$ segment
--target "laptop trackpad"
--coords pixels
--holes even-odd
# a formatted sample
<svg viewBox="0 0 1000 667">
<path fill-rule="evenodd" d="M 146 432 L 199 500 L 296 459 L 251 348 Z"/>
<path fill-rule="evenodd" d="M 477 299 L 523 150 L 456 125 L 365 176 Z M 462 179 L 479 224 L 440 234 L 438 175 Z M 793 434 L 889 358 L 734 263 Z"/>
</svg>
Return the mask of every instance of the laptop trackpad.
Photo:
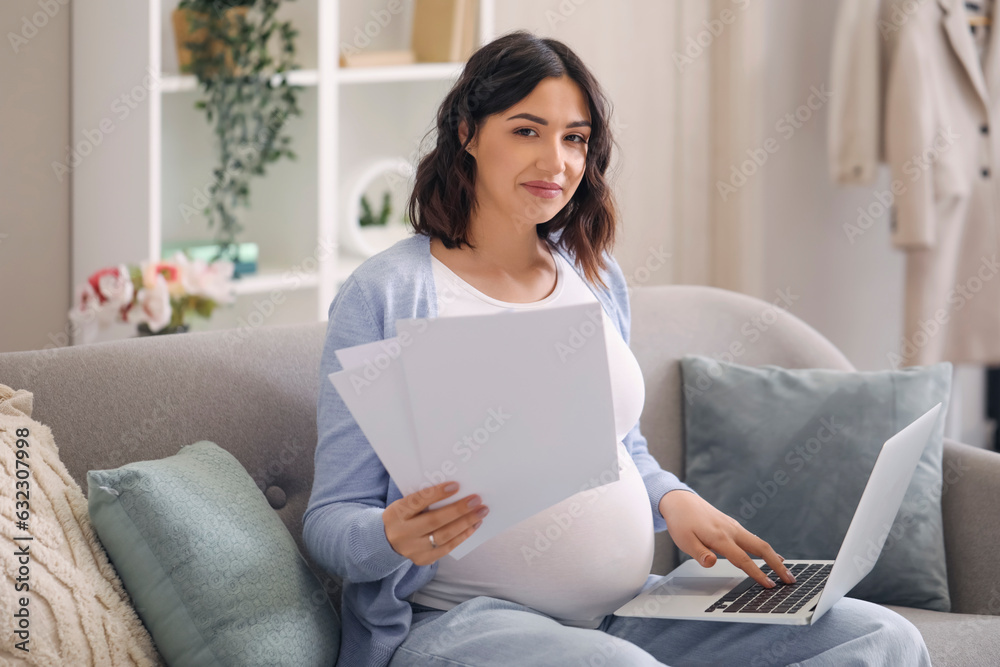
<svg viewBox="0 0 1000 667">
<path fill-rule="evenodd" d="M 742 581 L 743 578 L 709 577 L 684 577 L 678 576 L 670 579 L 654 589 L 650 594 L 659 595 L 691 595 L 706 596 L 724 593 Z"/>
</svg>

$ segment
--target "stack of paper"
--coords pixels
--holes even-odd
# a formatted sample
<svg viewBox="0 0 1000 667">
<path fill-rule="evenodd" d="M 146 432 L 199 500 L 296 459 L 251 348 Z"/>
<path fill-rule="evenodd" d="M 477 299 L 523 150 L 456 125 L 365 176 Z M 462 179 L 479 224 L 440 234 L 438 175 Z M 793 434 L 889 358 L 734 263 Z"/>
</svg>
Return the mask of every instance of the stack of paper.
<svg viewBox="0 0 1000 667">
<path fill-rule="evenodd" d="M 403 495 L 452 479 L 460 484 L 459 492 L 429 507 L 433 510 L 475 493 L 491 510 L 480 527 L 448 555 L 457 559 L 508 528 L 581 491 L 618 479 L 617 446 L 609 370 L 600 303 L 594 302 L 569 306 L 481 315 L 396 320 L 397 337 L 335 351 L 344 370 L 328 376 Z"/>
</svg>

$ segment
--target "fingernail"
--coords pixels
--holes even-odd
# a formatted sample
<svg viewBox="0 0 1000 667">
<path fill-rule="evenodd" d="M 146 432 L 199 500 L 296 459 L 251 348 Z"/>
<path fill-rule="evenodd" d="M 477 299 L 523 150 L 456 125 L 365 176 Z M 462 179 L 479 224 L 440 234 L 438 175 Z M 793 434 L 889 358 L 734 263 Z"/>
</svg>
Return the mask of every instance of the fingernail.
<svg viewBox="0 0 1000 667">
<path fill-rule="evenodd" d="M 772 580 L 768 579 L 766 587 L 768 588 L 772 588 L 776 586 L 776 583 Z"/>
<path fill-rule="evenodd" d="M 791 571 L 786 568 L 785 567 L 785 572 L 789 578 L 790 578 L 792 583 L 796 583 L 796 579 L 794 576 L 791 572 Z"/>
<path fill-rule="evenodd" d="M 478 516 L 483 517 L 485 517 L 489 512 L 489 508 L 487 507 L 482 507 L 476 512 Z"/>
<path fill-rule="evenodd" d="M 458 488 L 458 484 L 454 482 L 449 482 L 451 483 L 446 484 L 444 488 L 445 493 L 446 492 L 453 492 L 457 490 Z"/>
</svg>

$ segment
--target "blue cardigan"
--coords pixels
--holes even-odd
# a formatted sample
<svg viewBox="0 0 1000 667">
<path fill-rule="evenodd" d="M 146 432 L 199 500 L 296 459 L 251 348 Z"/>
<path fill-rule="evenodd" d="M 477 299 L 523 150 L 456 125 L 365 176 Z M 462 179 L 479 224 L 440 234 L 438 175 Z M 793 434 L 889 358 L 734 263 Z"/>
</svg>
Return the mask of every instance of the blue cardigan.
<svg viewBox="0 0 1000 667">
<path fill-rule="evenodd" d="M 318 438 L 313 486 L 303 521 L 303 539 L 310 554 L 321 567 L 343 579 L 341 650 L 338 665 L 385 667 L 409 631 L 412 615 L 407 597 L 434 578 L 437 562 L 420 567 L 394 550 L 385 536 L 382 514 L 385 507 L 402 496 L 327 376 L 343 369 L 333 352 L 342 348 L 394 337 L 396 319 L 437 317 L 437 299 L 432 271 L 429 236 L 414 234 L 366 260 L 346 280 L 331 303 L 326 337 L 320 365 L 317 416 Z M 677 489 L 692 490 L 671 473 L 663 470 L 648 450 L 638 422 L 623 440 L 643 479 L 649 495 L 655 532 L 666 530 L 666 523 L 658 509 L 659 501 L 666 492 Z M 609 253 L 605 253 L 606 270 L 601 274 L 610 291 L 588 284 L 628 344 L 630 327 L 629 289 L 619 265 Z M 571 253 L 559 244 L 555 234 L 556 250 L 583 276 Z"/>
</svg>

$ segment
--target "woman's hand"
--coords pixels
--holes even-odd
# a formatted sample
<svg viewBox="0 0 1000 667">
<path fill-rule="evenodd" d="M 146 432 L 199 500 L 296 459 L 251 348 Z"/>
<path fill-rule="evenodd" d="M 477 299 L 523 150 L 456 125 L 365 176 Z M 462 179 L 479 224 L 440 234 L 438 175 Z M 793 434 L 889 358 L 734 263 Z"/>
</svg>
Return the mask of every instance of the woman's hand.
<svg viewBox="0 0 1000 667">
<path fill-rule="evenodd" d="M 794 583 L 795 579 L 782 562 L 783 558 L 778 555 L 767 542 L 749 532 L 736 520 L 720 511 L 696 494 L 683 490 L 675 490 L 665 493 L 659 504 L 659 511 L 666 521 L 668 531 L 677 547 L 692 557 L 704 567 L 708 568 L 715 564 L 717 552 L 738 567 L 763 586 L 770 588 L 775 585 L 748 556 L 747 552 L 763 559 L 785 583 Z"/>
<path fill-rule="evenodd" d="M 458 484 L 451 482 L 431 486 L 398 499 L 386 507 L 382 516 L 386 536 L 391 546 L 397 553 L 410 559 L 417 565 L 427 565 L 435 562 L 449 553 L 471 535 L 478 528 L 488 511 L 478 495 L 470 496 L 434 510 L 426 511 L 428 506 L 457 492 Z M 432 547 L 429 537 L 430 533 L 434 535 L 436 547 Z M 455 488 L 448 490 L 444 488 L 453 483 Z"/>
</svg>

